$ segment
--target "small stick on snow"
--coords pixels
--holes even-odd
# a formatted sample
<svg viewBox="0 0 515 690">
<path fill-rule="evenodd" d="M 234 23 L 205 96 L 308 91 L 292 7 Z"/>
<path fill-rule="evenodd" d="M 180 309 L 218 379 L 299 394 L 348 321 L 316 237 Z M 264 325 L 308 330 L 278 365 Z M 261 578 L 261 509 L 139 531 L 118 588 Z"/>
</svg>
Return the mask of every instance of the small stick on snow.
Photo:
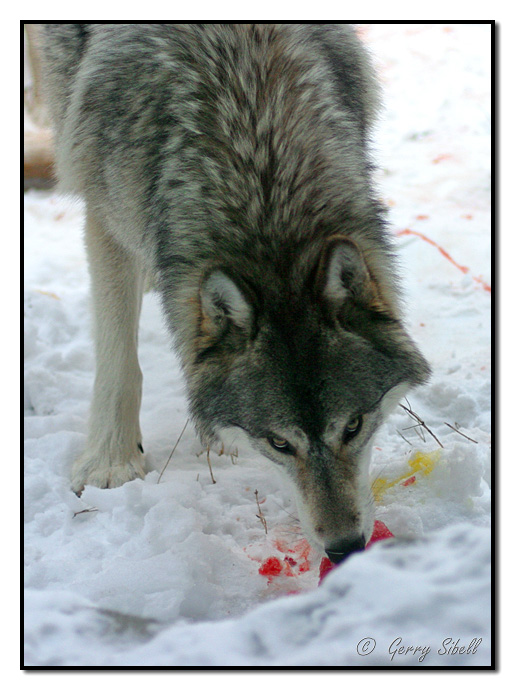
<svg viewBox="0 0 515 690">
<path fill-rule="evenodd" d="M 209 468 L 212 481 L 213 484 L 217 483 L 216 482 L 213 475 L 211 463 L 210 458 L 210 449 L 208 445 L 207 450 L 207 460 Z"/>
<path fill-rule="evenodd" d="M 411 442 L 403 436 L 400 432 L 400 431 L 397 430 L 397 432 L 405 442 L 406 442 L 411 446 L 412 446 Z"/>
<path fill-rule="evenodd" d="M 257 507 L 258 509 L 258 515 L 255 516 L 260 520 L 263 525 L 265 530 L 265 534 L 267 535 L 267 525 L 266 520 L 263 514 L 262 513 L 258 499 L 258 490 L 256 489 L 254 493 L 255 493 Z"/>
<path fill-rule="evenodd" d="M 446 422 L 445 423 L 446 425 L 454 431 L 461 435 L 467 439 L 477 444 L 479 442 L 469 437 L 450 424 Z"/>
<path fill-rule="evenodd" d="M 414 412 L 411 409 L 400 403 L 399 404 L 402 409 L 403 409 L 412 417 L 418 422 L 417 426 L 421 426 L 424 429 L 431 435 L 441 448 L 445 448 L 433 432 L 429 428 L 423 420 Z M 408 404 L 409 406 L 409 401 Z"/>
<path fill-rule="evenodd" d="M 78 515 L 85 513 L 95 512 L 99 512 L 97 508 L 88 508 L 74 513 L 72 517 L 74 518 Z"/>
<path fill-rule="evenodd" d="M 158 479 L 157 483 L 159 483 L 163 474 L 169 463 L 179 443 L 188 424 L 188 418 L 178 438 L 176 443 L 171 452 L 166 463 L 161 472 Z"/>
</svg>

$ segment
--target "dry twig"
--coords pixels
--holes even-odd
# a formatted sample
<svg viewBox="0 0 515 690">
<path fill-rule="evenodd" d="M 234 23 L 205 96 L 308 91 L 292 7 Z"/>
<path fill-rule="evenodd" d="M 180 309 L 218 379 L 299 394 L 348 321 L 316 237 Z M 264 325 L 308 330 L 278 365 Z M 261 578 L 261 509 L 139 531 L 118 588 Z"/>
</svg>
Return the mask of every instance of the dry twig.
<svg viewBox="0 0 515 690">
<path fill-rule="evenodd" d="M 258 509 L 258 514 L 255 516 L 260 520 L 264 527 L 265 533 L 266 534 L 268 533 L 266 520 L 261 510 L 258 498 L 258 490 L 256 489 L 254 493 L 255 493 L 257 507 Z"/>
<path fill-rule="evenodd" d="M 445 423 L 446 425 L 454 431 L 461 435 L 467 439 L 477 444 L 479 442 L 469 437 L 450 424 L 446 422 Z"/>
<path fill-rule="evenodd" d="M 74 518 L 78 515 L 85 513 L 95 512 L 99 512 L 97 508 L 88 508 L 74 513 L 72 517 Z"/>
<path fill-rule="evenodd" d="M 207 447 L 207 460 L 209 468 L 212 481 L 213 484 L 217 483 L 216 482 L 216 480 L 214 478 L 211 464 L 210 457 L 210 449 L 211 448 Z"/>
<path fill-rule="evenodd" d="M 168 459 L 159 476 L 157 483 L 159 483 L 163 474 L 169 463 L 181 439 L 188 424 L 189 419 L 187 419 L 185 424 L 168 458 Z"/>
<path fill-rule="evenodd" d="M 397 432 L 405 442 L 406 442 L 411 446 L 412 446 L 411 442 L 402 435 L 398 429 Z"/>
<path fill-rule="evenodd" d="M 429 428 L 426 424 L 411 408 L 399 403 L 400 407 L 413 418 L 418 422 L 415 427 L 418 432 L 418 427 L 421 427 L 427 431 L 431 435 L 441 448 L 445 448 L 433 432 Z M 409 406 L 409 402 L 407 400 L 408 404 Z"/>
</svg>

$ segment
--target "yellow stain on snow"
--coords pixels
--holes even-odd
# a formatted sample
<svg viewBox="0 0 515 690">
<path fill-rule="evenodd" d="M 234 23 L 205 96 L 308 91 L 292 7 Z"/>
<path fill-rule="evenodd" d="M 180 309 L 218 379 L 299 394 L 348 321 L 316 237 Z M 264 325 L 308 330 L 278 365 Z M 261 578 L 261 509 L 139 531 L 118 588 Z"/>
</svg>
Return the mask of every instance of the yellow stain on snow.
<svg viewBox="0 0 515 690">
<path fill-rule="evenodd" d="M 418 472 L 420 476 L 427 476 L 432 472 L 441 455 L 441 450 L 439 449 L 432 452 L 426 453 L 417 450 L 408 461 L 409 468 L 406 472 L 392 480 L 381 478 L 377 478 L 372 485 L 372 490 L 376 503 L 380 503 L 385 492 L 398 484 L 402 481 L 411 477 Z"/>
<path fill-rule="evenodd" d="M 60 300 L 60 297 L 54 293 L 53 292 L 37 289 L 35 291 L 40 294 L 51 297 L 52 298 L 56 300 Z"/>
</svg>

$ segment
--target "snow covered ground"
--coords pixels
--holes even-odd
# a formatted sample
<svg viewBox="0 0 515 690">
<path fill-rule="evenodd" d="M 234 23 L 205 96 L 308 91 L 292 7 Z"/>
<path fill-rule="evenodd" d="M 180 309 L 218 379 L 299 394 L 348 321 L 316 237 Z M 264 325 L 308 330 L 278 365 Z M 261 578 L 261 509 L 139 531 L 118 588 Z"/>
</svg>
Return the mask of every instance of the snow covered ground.
<svg viewBox="0 0 515 690">
<path fill-rule="evenodd" d="M 87 487 L 79 499 L 69 488 L 69 466 L 83 446 L 94 368 L 88 306 L 88 276 L 81 236 L 83 207 L 52 192 L 28 191 L 25 197 L 25 663 L 30 666 L 445 666 L 490 665 L 490 309 L 490 28 L 486 25 L 363 25 L 360 32 L 375 54 L 385 92 L 386 107 L 376 139 L 380 189 L 391 210 L 391 226 L 398 239 L 410 329 L 434 368 L 431 383 L 409 395 L 406 405 L 424 421 L 434 437 L 399 407 L 377 437 L 372 468 L 378 515 L 398 537 L 350 558 L 317 588 L 320 556 L 310 549 L 299 530 L 290 493 L 270 462 L 241 447 L 237 456 L 210 454 L 214 484 L 207 459 L 189 423 L 168 465 L 167 461 L 187 419 L 183 382 L 152 292 L 145 295 L 140 330 L 140 363 L 145 377 L 141 420 L 149 471 L 146 477 L 109 491 Z M 278 557 L 284 570 L 270 581 L 258 571 L 268 557 Z M 256 498 L 267 524 L 267 533 L 257 515 Z"/>
</svg>

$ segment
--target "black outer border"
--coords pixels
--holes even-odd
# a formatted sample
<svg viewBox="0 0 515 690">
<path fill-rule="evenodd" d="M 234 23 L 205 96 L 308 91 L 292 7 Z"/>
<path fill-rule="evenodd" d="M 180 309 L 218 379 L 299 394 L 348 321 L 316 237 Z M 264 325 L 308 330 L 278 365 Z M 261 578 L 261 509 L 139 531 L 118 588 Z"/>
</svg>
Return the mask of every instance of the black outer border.
<svg viewBox="0 0 515 690">
<path fill-rule="evenodd" d="M 492 412 L 493 432 L 492 501 L 493 506 L 492 519 L 492 585 L 491 596 L 492 622 L 491 627 L 492 665 L 472 666 L 425 666 L 421 667 L 363 666 L 176 666 L 25 666 L 23 656 L 23 624 L 20 628 L 20 670 L 29 672 L 46 671 L 60 672 L 91 671 L 204 671 L 290 671 L 366 671 L 415 672 L 419 671 L 454 672 L 499 671 L 499 659 L 497 643 L 497 635 L 499 623 L 498 612 L 498 599 L 499 587 L 497 563 L 497 545 L 499 534 L 497 523 L 497 512 L 499 504 L 496 488 L 498 424 L 495 412 L 497 403 L 498 390 L 496 386 L 497 378 L 496 357 L 499 343 L 496 338 L 497 312 L 499 305 L 496 288 L 499 268 L 497 239 L 498 233 L 497 216 L 498 196 L 496 184 L 498 161 L 497 155 L 498 145 L 498 78 L 499 24 L 494 20 L 452 20 L 446 19 L 420 22 L 409 20 L 398 20 L 373 22 L 356 20 L 348 23 L 358 24 L 491 24 L 491 80 L 493 88 L 491 102 L 494 129 L 491 150 L 492 191 L 491 234 L 493 247 L 492 260 L 492 292 L 493 304 L 491 326 L 492 343 L 494 343 Z M 20 19 L 20 63 L 23 68 L 23 40 L 24 24 L 41 23 L 45 22 L 25 22 Z M 20 132 L 23 133 L 23 96 L 24 76 L 21 68 L 21 121 Z M 21 203 L 23 201 L 23 165 L 20 174 Z M 20 596 L 21 621 L 24 613 L 23 600 Z M 23 161 L 23 139 L 21 135 L 20 139 L 21 159 Z M 22 535 L 20 553 L 23 553 L 23 537 Z M 23 400 L 21 406 L 21 417 L 23 420 Z M 20 502 L 23 508 L 23 493 Z M 317 24 L 330 22 L 311 22 Z"/>
</svg>

